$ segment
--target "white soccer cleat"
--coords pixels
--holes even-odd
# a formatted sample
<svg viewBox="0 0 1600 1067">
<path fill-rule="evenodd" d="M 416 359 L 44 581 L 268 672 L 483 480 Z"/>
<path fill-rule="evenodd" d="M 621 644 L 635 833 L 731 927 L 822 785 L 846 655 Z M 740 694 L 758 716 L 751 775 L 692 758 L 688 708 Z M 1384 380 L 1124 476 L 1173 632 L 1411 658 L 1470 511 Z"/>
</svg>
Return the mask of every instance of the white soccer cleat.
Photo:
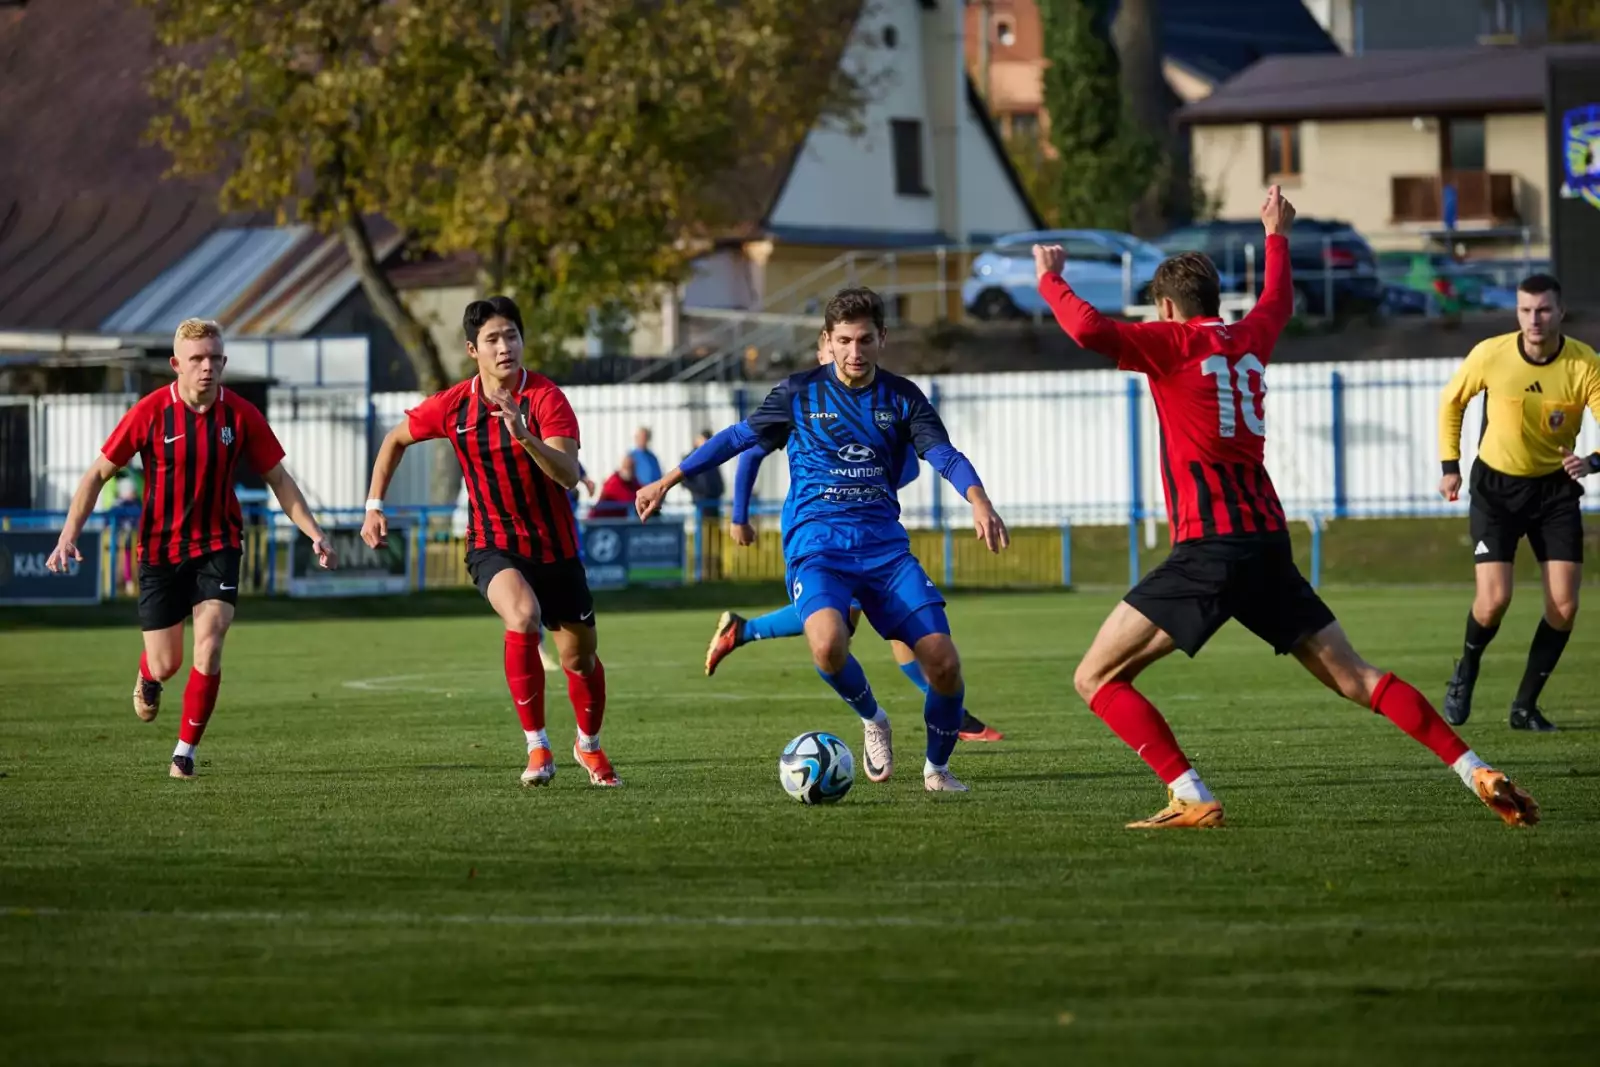
<svg viewBox="0 0 1600 1067">
<path fill-rule="evenodd" d="M 968 792 L 970 788 L 958 780 L 947 768 L 924 776 L 924 782 L 925 790 L 931 792 Z"/>
<path fill-rule="evenodd" d="M 892 728 L 886 717 L 881 724 L 870 721 L 864 721 L 864 740 L 865 766 L 868 779 L 874 782 L 885 782 L 891 777 L 893 765 L 892 738 Z"/>
</svg>

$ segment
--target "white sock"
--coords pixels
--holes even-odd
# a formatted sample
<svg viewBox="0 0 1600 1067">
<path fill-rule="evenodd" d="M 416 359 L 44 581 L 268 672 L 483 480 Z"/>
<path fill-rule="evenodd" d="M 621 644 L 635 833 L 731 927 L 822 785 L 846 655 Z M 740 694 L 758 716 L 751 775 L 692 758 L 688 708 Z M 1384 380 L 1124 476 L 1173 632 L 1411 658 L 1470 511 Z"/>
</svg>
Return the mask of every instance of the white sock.
<svg viewBox="0 0 1600 1067">
<path fill-rule="evenodd" d="M 173 755 L 176 757 L 192 757 L 196 746 L 186 742 L 179 741 L 175 747 Z"/>
<path fill-rule="evenodd" d="M 877 725 L 886 725 L 889 720 L 886 710 L 878 706 L 872 720 L 867 720 Z"/>
<path fill-rule="evenodd" d="M 527 744 L 527 748 L 530 753 L 537 748 L 549 749 L 548 738 L 544 729 L 524 731 Z"/>
<path fill-rule="evenodd" d="M 1474 790 L 1473 774 L 1477 769 L 1489 767 L 1473 751 L 1469 750 L 1452 763 L 1451 768 L 1469 790 Z"/>
<path fill-rule="evenodd" d="M 936 765 L 925 759 L 924 766 L 924 778 L 948 771 L 948 765 Z"/>
<path fill-rule="evenodd" d="M 1176 798 L 1193 802 L 1212 802 L 1214 798 L 1196 771 L 1191 769 L 1167 784 Z"/>
<path fill-rule="evenodd" d="M 580 730 L 578 733 L 578 748 L 584 752 L 593 752 L 600 750 L 600 744 L 598 735 L 588 735 Z"/>
</svg>

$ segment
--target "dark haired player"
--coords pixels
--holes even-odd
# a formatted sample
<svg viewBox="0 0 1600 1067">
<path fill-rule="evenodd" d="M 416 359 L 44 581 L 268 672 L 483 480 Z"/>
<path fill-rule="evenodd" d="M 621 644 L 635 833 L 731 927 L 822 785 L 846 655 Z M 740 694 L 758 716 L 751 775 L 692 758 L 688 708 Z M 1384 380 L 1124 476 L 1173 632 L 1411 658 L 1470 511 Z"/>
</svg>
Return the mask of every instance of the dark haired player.
<svg viewBox="0 0 1600 1067">
<path fill-rule="evenodd" d="M 824 311 L 824 329 L 832 362 L 790 377 L 772 391 L 754 414 L 715 435 L 663 478 L 640 489 L 635 503 L 642 520 L 656 513 L 666 492 L 688 475 L 713 467 L 756 445 L 787 448 L 791 481 L 782 521 L 788 587 L 802 618 L 817 670 L 864 721 L 866 770 L 871 781 L 885 781 L 892 772 L 892 738 L 888 720 L 849 649 L 848 611 L 854 599 L 880 635 L 911 646 L 930 686 L 924 703 L 927 734 L 924 786 L 928 791 L 967 791 L 947 767 L 961 725 L 964 690 L 959 661 L 939 592 L 911 552 L 895 494 L 908 444 L 972 504 L 977 535 L 995 552 L 1010 540 L 969 461 L 952 447 L 939 416 L 914 383 L 877 367 L 885 336 L 883 300 L 868 288 L 847 288 L 834 295 Z"/>
<path fill-rule="evenodd" d="M 1107 319 L 1073 293 L 1060 274 L 1066 258 L 1060 246 L 1034 246 L 1038 286 L 1064 330 L 1082 346 L 1115 359 L 1120 369 L 1147 374 L 1161 429 L 1161 469 L 1173 544 L 1171 556 L 1134 587 L 1108 617 L 1075 673 L 1075 688 L 1092 709 L 1168 785 L 1169 806 L 1129 828 L 1203 828 L 1223 825 L 1224 812 L 1179 747 L 1166 721 L 1133 684 L 1142 670 L 1179 648 L 1192 657 L 1230 617 L 1283 653 L 1291 653 L 1319 680 L 1341 695 L 1386 717 L 1452 768 L 1466 785 L 1509 825 L 1537 823 L 1539 811 L 1531 796 L 1477 758 L 1414 687 L 1366 662 L 1356 653 L 1333 615 L 1294 565 L 1284 512 L 1263 463 L 1265 370 L 1293 307 L 1287 235 L 1296 212 L 1274 185 L 1261 211 L 1266 234 L 1265 285 L 1259 304 L 1240 322 L 1229 326 L 1219 318 L 1220 284 L 1214 264 L 1198 252 L 1175 256 L 1159 266 L 1151 285 L 1161 321 L 1131 325 Z"/>
<path fill-rule="evenodd" d="M 149 723 L 158 715 L 164 684 L 182 667 L 184 624 L 193 617 L 193 664 L 184 692 L 178 743 L 168 767 L 171 778 L 195 778 L 194 755 L 214 710 L 220 690 L 222 647 L 237 608 L 243 522 L 234 487 L 241 458 L 256 471 L 273 491 L 285 513 L 311 541 L 321 566 L 334 567 L 336 555 L 283 463 L 284 451 L 259 409 L 221 384 L 226 361 L 221 327 L 212 321 L 190 318 L 176 328 L 171 364 L 178 380 L 138 400 L 118 424 L 76 490 L 57 547 L 46 562 L 50 571 L 61 571 L 82 558 L 75 544 L 104 482 L 139 453 L 146 474 L 139 533 L 139 616 L 144 646 L 132 699 L 136 716 Z"/>
<path fill-rule="evenodd" d="M 1559 284 L 1551 275 L 1534 274 L 1522 282 L 1517 293 L 1518 331 L 1486 340 L 1475 346 L 1442 392 L 1439 421 L 1443 473 L 1439 491 L 1446 500 L 1457 500 L 1461 489 L 1460 440 L 1464 409 L 1475 395 L 1486 393 L 1484 429 L 1471 475 L 1470 532 L 1475 563 L 1475 597 L 1468 617 L 1463 651 L 1446 690 L 1443 714 L 1455 726 L 1467 722 L 1482 657 L 1512 599 L 1514 559 L 1519 542 L 1525 535 L 1543 574 L 1544 612 L 1531 644 L 1523 677 L 1509 711 L 1511 728 L 1541 732 L 1556 730 L 1537 707 L 1542 688 L 1559 661 L 1574 624 L 1582 578 L 1583 538 L 1579 479 L 1600 470 L 1600 452 L 1583 458 L 1573 454 L 1585 406 L 1600 420 L 1600 362 L 1593 348 L 1562 333 L 1563 309 Z"/>
<path fill-rule="evenodd" d="M 598 740 L 606 703 L 605 671 L 598 657 L 593 602 L 579 553 L 578 531 L 568 493 L 580 482 L 578 422 L 568 400 L 552 380 L 523 368 L 522 316 L 512 299 L 498 296 L 468 304 L 463 321 L 467 353 L 477 364 L 478 374 L 424 400 L 386 436 L 375 462 L 362 537 L 372 547 L 383 545 L 388 534 L 382 499 L 406 447 L 421 441 L 447 437 L 460 463 L 468 495 L 467 567 L 476 585 L 505 624 L 503 668 L 525 736 L 529 761 L 521 777 L 523 785 L 545 785 L 554 777 L 555 766 L 545 728 L 545 679 L 539 651 L 541 625 L 553 633 L 579 730 L 572 754 L 596 786 L 622 785 Z"/>
</svg>

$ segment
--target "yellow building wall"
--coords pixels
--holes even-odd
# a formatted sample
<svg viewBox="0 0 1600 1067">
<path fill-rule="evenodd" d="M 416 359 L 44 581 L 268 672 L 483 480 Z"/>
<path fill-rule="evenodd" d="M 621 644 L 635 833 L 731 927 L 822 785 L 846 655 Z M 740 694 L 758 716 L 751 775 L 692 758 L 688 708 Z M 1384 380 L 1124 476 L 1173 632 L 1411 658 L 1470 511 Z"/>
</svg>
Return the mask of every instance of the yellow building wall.
<svg viewBox="0 0 1600 1067">
<path fill-rule="evenodd" d="M 1491 172 L 1516 174 L 1518 211 L 1523 223 L 1532 229 L 1531 238 L 1537 255 L 1548 255 L 1550 206 L 1546 115 L 1537 114 L 1491 115 L 1486 118 L 1486 167 Z"/>
</svg>

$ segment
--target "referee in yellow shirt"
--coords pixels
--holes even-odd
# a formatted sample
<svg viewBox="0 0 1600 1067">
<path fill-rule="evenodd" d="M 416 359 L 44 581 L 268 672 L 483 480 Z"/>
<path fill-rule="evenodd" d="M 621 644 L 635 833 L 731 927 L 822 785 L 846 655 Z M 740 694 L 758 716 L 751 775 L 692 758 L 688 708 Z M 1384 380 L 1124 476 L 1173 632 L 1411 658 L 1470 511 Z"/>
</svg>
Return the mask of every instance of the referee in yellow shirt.
<svg viewBox="0 0 1600 1067">
<path fill-rule="evenodd" d="M 1485 392 L 1485 427 L 1471 474 L 1470 530 L 1476 567 L 1476 593 L 1467 623 L 1464 647 L 1446 691 L 1443 716 L 1455 726 L 1467 722 L 1483 652 L 1495 635 L 1513 595 L 1513 558 L 1524 535 L 1541 566 L 1545 612 L 1533 639 L 1523 678 L 1510 710 L 1511 728 L 1544 732 L 1554 730 L 1536 704 L 1568 641 L 1578 607 L 1583 551 L 1580 478 L 1600 470 L 1600 452 L 1582 458 L 1572 453 L 1586 406 L 1600 421 L 1600 359 L 1593 348 L 1562 334 L 1561 288 L 1555 278 L 1538 273 L 1521 282 L 1517 295 L 1518 332 L 1483 341 L 1473 349 L 1442 393 L 1439 424 L 1443 475 L 1439 490 L 1446 500 L 1457 500 L 1461 488 L 1460 435 L 1464 410 L 1472 397 Z"/>
</svg>

